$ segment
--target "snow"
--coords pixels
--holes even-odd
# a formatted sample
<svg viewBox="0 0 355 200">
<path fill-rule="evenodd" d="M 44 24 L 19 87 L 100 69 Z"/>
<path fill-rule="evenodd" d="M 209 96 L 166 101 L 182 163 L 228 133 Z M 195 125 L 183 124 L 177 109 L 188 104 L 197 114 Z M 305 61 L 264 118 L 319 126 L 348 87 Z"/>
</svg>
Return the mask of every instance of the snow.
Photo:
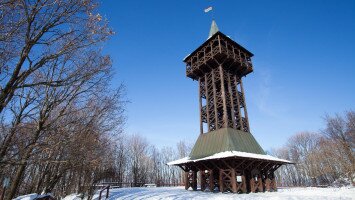
<svg viewBox="0 0 355 200">
<path fill-rule="evenodd" d="M 79 194 L 72 194 L 70 195 L 69 195 L 62 199 L 63 200 L 81 200 L 81 199 Z"/>
<path fill-rule="evenodd" d="M 232 199 L 239 199 L 243 200 L 250 199 L 254 199 L 259 200 L 264 199 L 279 200 L 283 199 L 302 200 L 309 200 L 313 199 L 318 200 L 331 200 L 335 199 L 348 200 L 355 199 L 355 188 L 315 188 L 311 187 L 307 188 L 287 188 L 279 189 L 278 192 L 253 193 L 247 194 L 218 193 L 205 192 L 199 191 L 187 191 L 182 187 L 159 187 L 157 188 L 126 188 L 114 189 L 110 190 L 109 200 L 128 199 L 168 199 L 173 200 L 194 199 L 198 200 L 213 199 L 225 200 Z"/>
<path fill-rule="evenodd" d="M 52 194 L 48 194 L 40 195 L 36 193 L 31 193 L 33 194 L 29 194 L 17 197 L 12 200 L 34 200 L 38 198 L 47 197 L 45 196 L 49 196 Z"/>
<path fill-rule="evenodd" d="M 31 194 L 20 196 L 14 199 L 15 200 L 32 200 L 38 197 L 39 195 L 35 193 L 34 193 L 32 194 Z"/>
<path fill-rule="evenodd" d="M 69 195 L 61 199 L 62 200 L 87 200 L 88 198 L 86 197 L 82 198 L 82 195 L 78 194 L 73 194 Z M 98 200 L 99 196 L 99 193 L 95 193 L 92 198 L 94 200 Z M 103 192 L 102 195 L 102 199 L 105 199 L 106 192 Z"/>
<path fill-rule="evenodd" d="M 186 163 L 191 162 L 193 162 L 193 160 L 190 160 L 190 157 L 185 157 L 177 160 L 173 161 L 172 161 L 166 164 L 169 165 L 173 165 Z"/>
<path fill-rule="evenodd" d="M 183 60 L 184 60 L 192 54 L 187 54 L 189 55 L 185 56 Z"/>
<path fill-rule="evenodd" d="M 268 155 L 257 154 L 244 152 L 236 151 L 226 151 L 224 152 L 216 153 L 216 154 L 206 157 L 199 159 L 191 160 L 190 157 L 187 157 L 177 160 L 167 163 L 167 165 L 173 165 L 182 164 L 190 162 L 195 162 L 205 160 L 216 159 L 232 157 L 254 158 L 257 159 L 265 160 L 276 161 L 286 163 L 291 163 L 291 162 L 287 160 L 281 159 Z"/>
</svg>

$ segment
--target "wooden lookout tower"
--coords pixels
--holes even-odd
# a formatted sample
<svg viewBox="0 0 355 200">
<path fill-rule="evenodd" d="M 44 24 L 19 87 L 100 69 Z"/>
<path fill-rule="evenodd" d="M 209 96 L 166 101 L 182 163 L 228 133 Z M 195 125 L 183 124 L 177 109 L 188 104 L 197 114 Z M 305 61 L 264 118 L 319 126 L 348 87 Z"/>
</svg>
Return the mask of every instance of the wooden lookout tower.
<svg viewBox="0 0 355 200">
<path fill-rule="evenodd" d="M 214 191 L 218 190 L 222 192 L 253 192 L 276 191 L 276 184 L 274 175 L 274 171 L 284 164 L 290 163 L 289 161 L 277 158 L 266 154 L 250 132 L 249 122 L 242 78 L 253 71 L 253 66 L 251 60 L 253 54 L 230 38 L 219 31 L 216 23 L 213 19 L 208 39 L 199 47 L 184 59 L 186 66 L 186 76 L 199 82 L 199 87 L 200 134 L 189 156 L 169 163 L 167 164 L 178 166 L 184 170 L 185 174 L 185 190 L 190 188 L 197 190 L 198 173 L 200 177 L 200 186 L 202 191 Z"/>
</svg>

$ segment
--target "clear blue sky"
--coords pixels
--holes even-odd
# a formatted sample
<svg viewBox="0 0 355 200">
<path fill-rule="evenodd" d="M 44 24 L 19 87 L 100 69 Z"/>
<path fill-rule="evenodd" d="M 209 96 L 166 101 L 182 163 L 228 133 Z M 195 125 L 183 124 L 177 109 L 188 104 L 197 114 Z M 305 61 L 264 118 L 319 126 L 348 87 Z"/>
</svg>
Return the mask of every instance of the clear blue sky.
<svg viewBox="0 0 355 200">
<path fill-rule="evenodd" d="M 224 0 L 177 0 L 173 1 L 161 0 L 133 0 L 131 1 L 102 1 L 101 14 L 107 18 L 116 33 L 105 47 L 105 52 L 112 56 L 115 70 L 114 85 L 123 82 L 127 88 L 127 97 L 131 102 L 128 106 L 126 132 L 131 133 L 138 133 L 144 136 L 152 143 L 159 147 L 173 145 L 182 140 L 194 143 L 199 133 L 198 89 L 197 82 L 185 77 L 185 66 L 182 59 L 207 39 L 212 17 L 202 11 L 211 4 L 214 8 L 214 16 L 221 31 L 255 54 L 253 58 L 254 72 L 248 75 L 244 81 L 251 131 L 261 145 L 266 150 L 284 145 L 289 136 L 302 131 L 319 131 L 324 125 L 322 117 L 326 113 L 332 114 L 355 108 L 355 1 L 305 0 L 256 1 Z"/>
</svg>

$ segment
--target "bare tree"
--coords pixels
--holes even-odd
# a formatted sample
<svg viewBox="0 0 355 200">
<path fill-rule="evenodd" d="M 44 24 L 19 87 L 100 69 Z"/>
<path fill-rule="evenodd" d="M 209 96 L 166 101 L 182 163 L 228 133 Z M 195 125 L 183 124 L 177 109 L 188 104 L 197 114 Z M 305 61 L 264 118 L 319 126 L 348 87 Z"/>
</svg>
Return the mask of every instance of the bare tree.
<svg viewBox="0 0 355 200">
<path fill-rule="evenodd" d="M 148 160 L 149 154 L 148 156 L 149 145 L 147 141 L 144 137 L 135 134 L 130 137 L 128 141 L 129 151 L 129 167 L 132 180 L 134 186 L 138 186 L 146 182 L 148 176 L 148 172 L 146 166 Z"/>
<path fill-rule="evenodd" d="M 184 141 L 180 141 L 180 143 L 179 141 L 177 145 L 177 149 L 179 157 L 179 158 L 183 158 L 188 156 L 192 149 L 192 143 L 188 144 Z M 182 170 L 178 170 L 179 178 L 179 183 L 184 183 L 185 179 L 185 174 L 180 171 Z"/>
<path fill-rule="evenodd" d="M 326 128 L 322 130 L 320 134 L 306 132 L 298 133 L 289 138 L 287 145 L 285 147 L 272 151 L 273 154 L 285 159 L 293 161 L 296 165 L 286 165 L 281 167 L 277 172 L 277 177 L 279 178 L 279 182 L 287 186 L 306 186 L 319 184 L 324 185 L 332 185 L 336 180 L 346 178 L 353 183 L 354 177 L 354 135 L 355 113 L 352 111 L 347 111 L 344 116 L 336 115 L 332 117 L 328 115 L 325 116 Z"/>
<path fill-rule="evenodd" d="M 20 88 L 29 87 L 37 85 L 45 85 L 54 87 L 66 84 L 71 84 L 71 80 L 76 79 L 75 73 L 71 75 L 70 71 L 63 71 L 68 76 L 58 76 L 57 79 L 46 81 L 36 79 L 36 74 L 44 67 L 51 65 L 66 65 L 70 68 L 76 65 L 76 56 L 86 52 L 108 38 L 113 33 L 107 25 L 107 21 L 103 19 L 100 15 L 96 13 L 96 4 L 94 0 L 77 1 L 65 0 L 67 1 L 45 0 L 10 0 L 3 2 L 0 6 L 0 47 L 1 51 L 0 56 L 0 114 L 14 96 L 16 90 Z"/>
<path fill-rule="evenodd" d="M 63 1 L 49 0 L 8 0 L 0 2 L 0 109 L 1 123 L 0 144 L 0 180 L 6 175 L 11 177 L 11 185 L 7 199 L 11 199 L 16 195 L 30 192 L 53 191 L 59 194 L 82 190 L 83 185 L 91 185 L 108 176 L 114 166 L 112 160 L 114 142 L 116 136 L 122 132 L 124 104 L 121 100 L 123 88 L 119 87 L 115 89 L 108 84 L 111 78 L 111 59 L 107 56 L 103 56 L 100 50 L 101 46 L 113 33 L 108 26 L 108 22 L 97 12 L 97 4 L 96 0 L 75 1 L 67 0 Z M 60 183 L 62 189 L 55 188 Z M 73 178 L 73 183 L 66 181 Z"/>
<path fill-rule="evenodd" d="M 353 149 L 355 148 L 355 128 L 354 130 L 355 124 L 355 111 L 349 111 L 345 113 L 345 118 L 337 114 L 333 117 L 327 115 L 325 116 L 326 128 L 322 132 L 325 136 L 335 142 L 338 148 L 342 151 L 345 156 L 339 159 L 338 162 L 342 162 L 346 167 L 346 172 L 347 177 L 351 180 L 352 184 L 354 184 L 355 168 L 355 161 Z"/>
</svg>

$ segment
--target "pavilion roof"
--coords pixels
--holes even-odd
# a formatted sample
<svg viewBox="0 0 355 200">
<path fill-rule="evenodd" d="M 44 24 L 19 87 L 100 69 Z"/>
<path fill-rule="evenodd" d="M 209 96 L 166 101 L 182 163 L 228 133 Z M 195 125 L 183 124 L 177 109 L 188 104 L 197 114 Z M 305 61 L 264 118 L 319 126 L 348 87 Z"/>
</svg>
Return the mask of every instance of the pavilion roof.
<svg viewBox="0 0 355 200">
<path fill-rule="evenodd" d="M 228 151 L 234 151 L 265 155 L 264 151 L 255 139 L 251 133 L 231 128 L 221 128 L 210 132 L 199 135 L 199 136 L 189 156 L 193 159 L 198 159 L 213 155 L 217 153 Z"/>
<path fill-rule="evenodd" d="M 236 151 L 226 151 L 224 152 L 216 153 L 216 154 L 202 158 L 198 159 L 191 159 L 191 157 L 184 157 L 184 158 L 169 162 L 167 165 L 179 165 L 181 164 L 192 163 L 207 160 L 211 160 L 227 158 L 234 158 L 232 157 L 241 158 L 248 158 L 260 160 L 270 161 L 279 162 L 285 164 L 292 164 L 292 162 L 287 160 L 278 158 L 270 155 L 266 155 L 251 153 Z"/>
</svg>

